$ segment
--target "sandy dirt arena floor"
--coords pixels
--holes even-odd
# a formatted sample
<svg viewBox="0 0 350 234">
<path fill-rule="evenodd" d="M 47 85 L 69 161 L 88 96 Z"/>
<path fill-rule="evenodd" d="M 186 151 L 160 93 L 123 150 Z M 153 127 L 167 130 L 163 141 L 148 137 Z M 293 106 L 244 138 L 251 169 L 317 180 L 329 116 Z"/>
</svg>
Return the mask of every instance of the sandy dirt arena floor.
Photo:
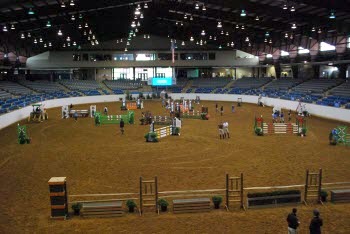
<svg viewBox="0 0 350 234">
<path fill-rule="evenodd" d="M 243 171 L 245 178 L 245 187 L 288 185 L 305 183 L 305 171 L 323 169 L 324 182 L 339 182 L 350 181 L 350 147 L 328 145 L 328 135 L 331 129 L 343 123 L 312 117 L 308 118 L 308 136 L 303 138 L 292 135 L 278 135 L 258 137 L 253 134 L 254 117 L 262 114 L 266 120 L 271 121 L 271 108 L 245 104 L 241 107 L 236 107 L 236 113 L 230 113 L 231 103 L 219 102 L 225 109 L 224 117 L 220 117 L 214 110 L 215 102 L 202 102 L 201 105 L 208 106 L 211 118 L 207 121 L 184 119 L 180 137 L 165 137 L 157 144 L 145 142 L 144 136 L 150 126 L 139 126 L 140 110 L 136 111 L 136 124 L 126 125 L 124 137 L 119 133 L 119 126 L 113 125 L 95 126 L 92 118 L 79 119 L 76 123 L 73 119 L 61 119 L 61 108 L 49 109 L 49 120 L 42 123 L 26 123 L 32 141 L 31 145 L 17 145 L 16 124 L 0 131 L 0 233 L 287 233 L 286 217 L 293 207 L 289 206 L 274 208 L 225 211 L 224 208 L 207 213 L 174 215 L 171 211 L 157 215 L 152 211 L 146 211 L 142 218 L 135 214 L 128 214 L 119 218 L 92 218 L 86 219 L 77 217 L 64 221 L 50 220 L 49 194 L 47 181 L 53 176 L 67 176 L 68 194 L 138 192 L 139 176 L 150 179 L 158 175 L 159 191 L 225 188 L 225 174 L 238 175 Z M 300 233 L 308 233 L 308 226 L 312 216 L 312 209 L 318 208 L 324 221 L 323 233 L 350 233 L 350 204 L 333 204 L 328 202 L 323 206 L 315 204 L 298 206 L 298 215 L 301 222 Z M 231 139 L 219 140 L 217 126 L 220 120 L 228 120 L 231 134 Z M 169 115 L 161 106 L 160 101 L 145 101 L 145 110 L 149 110 L 155 115 Z M 120 103 L 107 103 L 110 114 L 120 114 Z M 89 105 L 79 105 L 76 109 L 88 109 Z M 102 110 L 105 104 L 97 104 L 98 110 Z M 196 109 L 200 110 L 200 105 L 196 105 Z"/>
</svg>

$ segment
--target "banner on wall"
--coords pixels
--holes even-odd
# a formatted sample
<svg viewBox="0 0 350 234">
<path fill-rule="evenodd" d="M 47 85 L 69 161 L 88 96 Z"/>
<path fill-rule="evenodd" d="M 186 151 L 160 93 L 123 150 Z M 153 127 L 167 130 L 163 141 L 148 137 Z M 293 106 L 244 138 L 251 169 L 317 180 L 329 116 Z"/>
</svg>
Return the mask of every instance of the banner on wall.
<svg viewBox="0 0 350 234">
<path fill-rule="evenodd" d="M 151 78 L 152 87 L 153 86 L 171 86 L 173 84 L 173 80 L 172 77 L 167 77 L 163 78 Z"/>
</svg>

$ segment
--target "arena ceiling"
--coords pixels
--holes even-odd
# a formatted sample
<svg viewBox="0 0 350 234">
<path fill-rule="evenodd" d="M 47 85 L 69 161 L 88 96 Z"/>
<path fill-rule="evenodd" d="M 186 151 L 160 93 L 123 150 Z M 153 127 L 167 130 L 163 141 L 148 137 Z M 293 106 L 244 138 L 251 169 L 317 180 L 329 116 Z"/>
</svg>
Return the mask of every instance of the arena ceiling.
<svg viewBox="0 0 350 234">
<path fill-rule="evenodd" d="M 178 46 L 184 41 L 188 44 L 193 36 L 193 43 L 202 41 L 203 49 L 208 45 L 220 47 L 224 49 L 241 49 L 247 51 L 248 47 L 265 44 L 275 47 L 291 44 L 297 44 L 301 34 L 319 41 L 333 41 L 329 39 L 341 35 L 347 35 L 350 31 L 350 0 L 295 0 L 291 1 L 281 0 L 204 0 L 200 1 L 188 0 L 146 0 L 142 1 L 124 0 L 35 0 L 28 1 L 16 0 L 0 0 L 0 49 L 4 52 L 15 51 L 19 53 L 25 49 L 26 54 L 40 53 L 49 49 L 61 50 L 77 48 L 78 46 L 92 43 L 97 44 L 104 41 L 124 39 L 125 44 L 131 30 L 139 35 L 154 35 L 176 39 Z M 135 20 L 135 10 L 139 4 L 140 12 Z M 134 20 L 137 27 L 130 27 Z M 57 35 L 60 29 L 62 36 Z"/>
</svg>

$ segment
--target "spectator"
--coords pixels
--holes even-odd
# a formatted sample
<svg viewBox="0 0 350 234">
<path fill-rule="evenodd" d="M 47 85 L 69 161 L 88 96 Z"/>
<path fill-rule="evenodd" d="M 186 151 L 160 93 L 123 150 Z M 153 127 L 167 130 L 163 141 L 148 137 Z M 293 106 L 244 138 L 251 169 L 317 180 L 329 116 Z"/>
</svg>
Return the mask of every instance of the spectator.
<svg viewBox="0 0 350 234">
<path fill-rule="evenodd" d="M 120 124 L 120 130 L 122 135 L 124 135 L 124 127 L 125 123 L 124 123 L 123 119 L 121 119 Z"/>
<path fill-rule="evenodd" d="M 295 208 L 293 208 L 291 213 L 287 216 L 288 228 L 288 234 L 295 234 L 297 233 L 297 229 L 299 225 L 299 223 L 296 213 L 297 213 L 297 209 Z"/>
<path fill-rule="evenodd" d="M 323 226 L 323 220 L 319 217 L 320 215 L 320 213 L 316 208 L 313 212 L 314 217 L 312 219 L 309 227 L 310 233 L 311 234 L 321 234 L 321 226 Z"/>
</svg>

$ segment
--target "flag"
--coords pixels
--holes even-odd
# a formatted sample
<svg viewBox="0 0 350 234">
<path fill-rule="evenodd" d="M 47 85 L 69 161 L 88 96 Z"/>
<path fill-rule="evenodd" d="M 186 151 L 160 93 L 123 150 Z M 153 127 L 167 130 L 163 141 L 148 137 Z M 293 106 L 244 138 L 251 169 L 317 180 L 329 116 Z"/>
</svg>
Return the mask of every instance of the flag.
<svg viewBox="0 0 350 234">
<path fill-rule="evenodd" d="M 171 41 L 171 46 L 172 58 L 172 62 L 174 65 L 175 61 L 175 45 L 174 40 Z"/>
</svg>

